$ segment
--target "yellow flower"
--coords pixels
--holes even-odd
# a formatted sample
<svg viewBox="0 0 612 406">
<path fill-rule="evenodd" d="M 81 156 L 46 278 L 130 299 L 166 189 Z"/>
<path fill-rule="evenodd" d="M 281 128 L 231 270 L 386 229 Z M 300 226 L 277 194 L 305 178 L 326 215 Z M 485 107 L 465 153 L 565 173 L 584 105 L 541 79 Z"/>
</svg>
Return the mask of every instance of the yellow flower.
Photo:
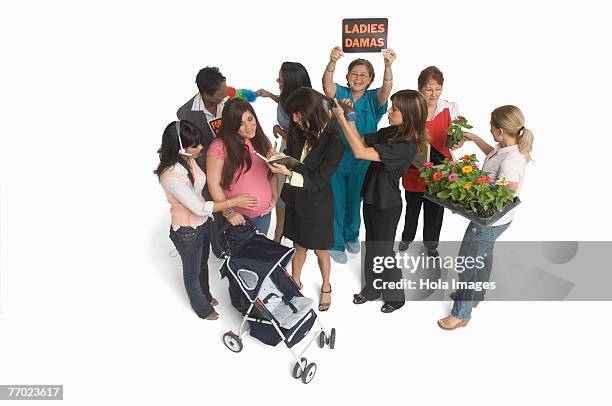
<svg viewBox="0 0 612 406">
<path fill-rule="evenodd" d="M 472 187 L 472 183 L 470 182 L 468 182 L 464 184 L 463 187 L 464 189 L 468 190 Z"/>
<path fill-rule="evenodd" d="M 471 173 L 473 168 L 469 165 L 467 165 L 462 168 L 462 172 L 466 174 L 469 173 Z"/>
<path fill-rule="evenodd" d="M 496 184 L 500 186 L 505 186 L 509 184 L 509 182 L 503 177 L 496 181 Z"/>
</svg>

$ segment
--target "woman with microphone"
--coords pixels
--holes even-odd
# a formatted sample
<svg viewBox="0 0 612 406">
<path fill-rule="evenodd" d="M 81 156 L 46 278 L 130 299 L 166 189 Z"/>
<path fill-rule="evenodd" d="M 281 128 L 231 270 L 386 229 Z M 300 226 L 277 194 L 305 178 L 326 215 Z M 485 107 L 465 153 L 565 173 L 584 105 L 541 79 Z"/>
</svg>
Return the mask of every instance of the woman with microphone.
<svg viewBox="0 0 612 406">
<path fill-rule="evenodd" d="M 216 320 L 219 316 L 213 307 L 219 303 L 213 298 L 209 290 L 207 261 L 209 257 L 210 227 L 212 213 L 233 207 L 252 208 L 257 205 L 257 200 L 253 195 L 243 194 L 218 202 L 206 201 L 201 194 L 206 182 L 206 176 L 195 161 L 202 151 L 200 130 L 189 121 L 177 121 L 169 124 L 163 132 L 161 146 L 158 152 L 160 160 L 158 167 L 154 170 L 169 202 L 171 216 L 170 237 L 180 255 L 183 267 L 183 281 L 192 308 L 201 319 Z"/>
</svg>

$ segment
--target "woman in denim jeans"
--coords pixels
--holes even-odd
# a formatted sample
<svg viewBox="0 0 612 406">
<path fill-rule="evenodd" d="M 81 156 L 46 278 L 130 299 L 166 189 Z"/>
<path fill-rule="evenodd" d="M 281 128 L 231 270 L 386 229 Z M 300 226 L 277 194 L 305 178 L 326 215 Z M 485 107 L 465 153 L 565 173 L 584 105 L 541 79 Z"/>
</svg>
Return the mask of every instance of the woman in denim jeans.
<svg viewBox="0 0 612 406">
<path fill-rule="evenodd" d="M 495 147 L 491 146 L 475 134 L 465 133 L 465 139 L 474 142 L 487 155 L 483 165 L 483 171 L 490 172 L 489 178 L 519 194 L 523 183 L 526 166 L 530 159 L 530 153 L 532 149 L 533 133 L 525 127 L 525 119 L 520 109 L 511 105 L 497 107 L 491 114 L 490 129 L 494 139 L 498 143 Z M 460 257 L 484 258 L 482 270 L 468 267 L 462 272 L 457 274 L 460 282 L 488 282 L 491 274 L 493 248 L 496 240 L 509 226 L 514 216 L 513 209 L 499 220 L 490 226 L 482 226 L 472 222 L 467 227 L 459 253 Z M 439 327 L 446 330 L 453 330 L 467 325 L 471 317 L 472 308 L 477 306 L 484 298 L 484 290 L 476 292 L 472 289 L 464 289 L 456 291 L 452 296 L 454 303 L 450 316 L 438 320 Z M 455 147 L 462 146 L 463 142 Z"/>
<path fill-rule="evenodd" d="M 170 229 L 170 237 L 182 259 L 184 284 L 192 308 L 201 319 L 216 320 L 219 316 L 212 307 L 219 303 L 213 298 L 209 290 L 207 261 L 209 256 L 210 230 L 210 220 L 212 213 L 233 207 L 251 208 L 257 204 L 257 199 L 250 195 L 240 195 L 221 202 L 205 201 L 202 192 L 207 178 L 194 160 L 202 152 L 201 131 L 189 121 L 177 121 L 169 124 L 164 131 L 159 151 L 160 163 L 154 172 L 157 176 L 169 202 L 172 221 Z"/>
</svg>

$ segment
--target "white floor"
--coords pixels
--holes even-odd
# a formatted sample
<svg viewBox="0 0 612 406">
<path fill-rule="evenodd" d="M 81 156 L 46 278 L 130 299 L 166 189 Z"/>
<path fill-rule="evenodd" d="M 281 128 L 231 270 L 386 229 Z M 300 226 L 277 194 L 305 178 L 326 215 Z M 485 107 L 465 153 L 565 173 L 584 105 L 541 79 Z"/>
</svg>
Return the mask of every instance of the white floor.
<svg viewBox="0 0 612 406">
<path fill-rule="evenodd" d="M 175 118 L 175 110 L 196 92 L 194 74 L 205 65 L 220 66 L 231 87 L 276 90 L 279 64 L 286 60 L 304 63 L 317 90 L 331 48 L 339 43 L 342 18 L 375 16 L 390 17 L 390 43 L 399 56 L 394 65 L 394 90 L 414 88 L 419 71 L 432 64 L 440 67 L 446 76 L 443 98 L 459 102 L 460 110 L 475 125 L 474 132 L 488 138 L 490 110 L 507 102 L 520 106 L 535 134 L 534 160 L 527 171 L 520 212 L 502 240 L 610 240 L 612 217 L 597 209 L 600 194 L 605 198 L 609 164 L 606 154 L 593 154 L 593 145 L 608 147 L 608 132 L 599 117 L 609 117 L 610 77 L 608 2 L 584 1 L 550 5 L 533 1 L 497 2 L 374 2 L 356 0 L 289 6 L 284 1 L 264 7 L 258 2 L 147 2 L 5 2 L 0 30 L 4 60 L 0 82 L 3 119 L 0 156 L 0 384 L 64 384 L 64 405 L 232 405 L 236 404 L 345 405 L 447 404 L 460 405 L 609 405 L 612 330 L 609 325 L 612 302 L 487 302 L 479 306 L 467 328 L 451 332 L 439 330 L 435 321 L 449 313 L 449 302 L 410 303 L 391 315 L 380 314 L 378 302 L 354 306 L 351 295 L 359 289 L 358 257 L 332 269 L 333 301 L 330 311 L 320 315 L 325 324 L 338 330 L 336 350 L 312 348 L 306 357 L 320 366 L 313 381 L 307 386 L 289 376 L 293 363 L 287 349 L 268 347 L 247 336 L 243 352 L 234 355 L 220 342 L 223 333 L 238 326 L 239 316 L 229 305 L 226 281 L 219 280 L 216 261 L 210 260 L 212 292 L 220 301 L 218 322 L 199 320 L 189 307 L 182 283 L 180 258 L 169 258 L 168 205 L 153 174 L 162 129 Z M 303 273 L 304 293 L 318 302 L 320 277 L 313 254 L 309 256 Z M 276 104 L 261 98 L 254 106 L 267 134 L 276 122 Z M 467 222 L 447 212 L 441 240 L 460 240 Z M 377 73 L 373 89 L 382 83 L 382 57 L 369 54 Z M 340 60 L 335 79 L 341 83 L 351 55 Z"/>
</svg>

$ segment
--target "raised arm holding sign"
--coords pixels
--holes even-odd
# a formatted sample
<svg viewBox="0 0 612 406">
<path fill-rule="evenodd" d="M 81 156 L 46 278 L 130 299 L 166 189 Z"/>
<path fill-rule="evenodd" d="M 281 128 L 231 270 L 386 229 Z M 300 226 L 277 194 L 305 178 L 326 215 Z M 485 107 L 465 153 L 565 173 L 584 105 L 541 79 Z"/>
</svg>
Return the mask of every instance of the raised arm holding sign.
<svg viewBox="0 0 612 406">
<path fill-rule="evenodd" d="M 393 84 L 392 65 L 396 57 L 395 51 L 387 48 L 382 54 L 385 66 L 382 86 L 377 89 L 369 89 L 375 77 L 374 67 L 367 59 L 357 58 L 349 64 L 346 76 L 346 86 L 334 82 L 333 77 L 337 61 L 344 56 L 343 50 L 339 45 L 331 50 L 329 60 L 323 73 L 322 80 L 323 88 L 326 96 L 345 102 L 347 106 L 352 106 L 356 117 L 355 128 L 360 137 L 368 133 L 376 133 L 378 124 L 380 120 L 387 110 L 387 103 Z M 341 161 L 331 180 L 334 199 L 334 248 L 330 251 L 330 255 L 337 263 L 346 263 L 348 259 L 345 253 L 345 249 L 353 254 L 359 252 L 360 205 L 361 201 L 360 192 L 363 181 L 369 162 L 356 158 L 354 153 L 347 148 Z M 358 25 L 357 30 L 361 29 Z"/>
</svg>

